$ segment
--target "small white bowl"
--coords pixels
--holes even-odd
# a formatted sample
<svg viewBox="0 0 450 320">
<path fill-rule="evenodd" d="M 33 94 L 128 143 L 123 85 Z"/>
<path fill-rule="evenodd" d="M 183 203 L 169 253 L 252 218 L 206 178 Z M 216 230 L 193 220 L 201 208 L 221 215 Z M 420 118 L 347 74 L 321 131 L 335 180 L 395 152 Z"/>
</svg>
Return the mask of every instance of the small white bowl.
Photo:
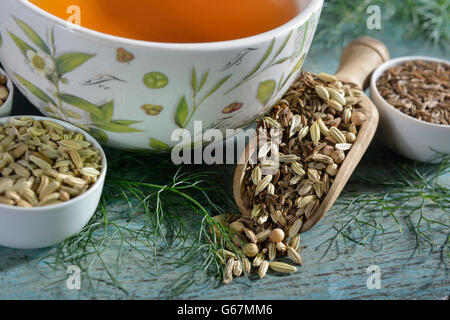
<svg viewBox="0 0 450 320">
<path fill-rule="evenodd" d="M 6 86 L 9 91 L 9 94 L 7 99 L 0 108 L 0 117 L 10 116 L 13 103 L 14 88 L 13 84 L 4 70 L 0 68 L 0 74 L 5 75 L 7 79 L 7 81 Z"/>
<path fill-rule="evenodd" d="M 377 88 L 377 82 L 386 70 L 392 67 L 400 65 L 408 61 L 419 60 L 444 63 L 449 64 L 449 61 L 441 59 L 418 56 L 408 56 L 390 60 L 376 69 L 371 78 L 371 97 L 378 109 L 380 114 L 380 130 L 384 143 L 394 151 L 412 160 L 424 162 L 437 162 L 437 153 L 450 153 L 450 126 L 435 124 L 417 119 L 402 112 L 387 102 L 380 94 Z"/>
<path fill-rule="evenodd" d="M 80 232 L 92 217 L 96 210 L 102 193 L 107 167 L 107 162 L 106 157 L 101 147 L 96 140 L 84 131 L 75 126 L 62 121 L 51 119 L 53 121 L 71 130 L 79 132 L 84 135 L 86 140 L 92 143 L 94 147 L 98 149 L 102 158 L 102 170 L 97 182 L 83 194 L 68 201 L 63 203 L 48 206 L 32 208 L 26 208 L 11 206 L 0 204 L 0 246 L 22 249 L 34 249 L 52 246 L 61 242 L 67 238 Z M 48 118 L 35 116 L 28 117 L 38 120 L 49 120 Z M 0 118 L 0 123 L 6 122 L 13 117 Z"/>
</svg>

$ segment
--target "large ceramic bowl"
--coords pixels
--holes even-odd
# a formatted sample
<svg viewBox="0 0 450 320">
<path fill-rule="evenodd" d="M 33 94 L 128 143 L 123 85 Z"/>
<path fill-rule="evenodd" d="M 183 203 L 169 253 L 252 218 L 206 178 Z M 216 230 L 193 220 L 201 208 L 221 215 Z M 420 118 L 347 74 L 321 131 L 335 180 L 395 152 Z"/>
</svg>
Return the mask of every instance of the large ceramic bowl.
<svg viewBox="0 0 450 320">
<path fill-rule="evenodd" d="M 244 127 L 264 112 L 280 98 L 297 76 L 310 47 L 324 0 L 297 0 L 301 9 L 299 14 L 289 22 L 273 30 L 254 36 L 230 41 L 192 44 L 176 44 L 138 41 L 108 35 L 73 25 L 46 12 L 25 0 L 2 0 L 0 14 L 0 59 L 9 75 L 22 93 L 45 115 L 62 119 L 83 127 L 100 140 L 113 147 L 132 149 L 162 149 L 175 145 L 177 141 L 171 141 L 172 131 L 183 127 L 193 132 L 194 120 L 201 120 L 203 129 L 215 128 L 220 129 Z"/>
</svg>

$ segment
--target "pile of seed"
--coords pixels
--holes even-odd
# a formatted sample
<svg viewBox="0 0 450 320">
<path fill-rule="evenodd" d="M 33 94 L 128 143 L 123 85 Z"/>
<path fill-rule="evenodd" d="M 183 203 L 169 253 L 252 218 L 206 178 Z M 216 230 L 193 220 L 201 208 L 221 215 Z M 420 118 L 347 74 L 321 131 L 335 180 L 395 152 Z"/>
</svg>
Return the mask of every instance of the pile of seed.
<svg viewBox="0 0 450 320">
<path fill-rule="evenodd" d="M 250 272 L 252 266 L 257 268 L 260 278 L 264 277 L 269 268 L 276 272 L 291 273 L 296 272 L 296 267 L 286 263 L 272 261 L 277 257 L 287 254 L 294 264 L 303 264 L 299 250 L 306 248 L 300 246 L 300 235 L 302 226 L 307 219 L 311 219 L 318 210 L 348 152 L 356 140 L 358 130 L 365 120 L 364 114 L 358 109 L 362 92 L 351 84 L 343 84 L 332 75 L 324 74 L 314 75 L 304 71 L 278 104 L 273 107 L 270 113 L 258 122 L 258 128 L 263 129 L 257 135 L 265 134 L 263 145 L 258 146 L 258 163 L 248 164 L 243 194 L 244 204 L 248 209 L 252 216 L 237 216 L 234 220 L 227 223 L 236 234 L 234 241 L 235 245 L 241 248 L 245 258 L 239 258 L 229 251 L 223 254 L 226 265 L 224 278 L 227 283 L 240 274 L 240 268 Z M 275 143 L 272 136 L 268 133 L 270 129 L 280 129 L 281 139 L 280 143 Z M 278 153 L 280 162 L 264 161 L 271 153 Z M 274 174 L 263 174 L 268 167 Z M 251 264 L 246 258 L 254 258 Z"/>
<path fill-rule="evenodd" d="M 79 132 L 71 131 L 52 121 L 48 120 L 39 121 L 26 117 L 13 118 L 0 126 L 0 203 L 13 206 L 28 207 L 45 206 L 67 201 L 86 192 L 97 180 L 102 167 L 102 158 L 98 150 Z"/>
<path fill-rule="evenodd" d="M 6 101 L 9 95 L 9 92 L 6 86 L 7 84 L 7 79 L 5 75 L 1 74 L 0 75 L 0 108 Z"/>
<path fill-rule="evenodd" d="M 420 61 L 409 61 L 401 65 L 388 69 L 380 78 L 377 82 L 377 87 L 382 97 L 390 104 L 402 112 L 417 119 L 437 124 L 450 125 L 450 65 L 436 62 Z"/>
</svg>

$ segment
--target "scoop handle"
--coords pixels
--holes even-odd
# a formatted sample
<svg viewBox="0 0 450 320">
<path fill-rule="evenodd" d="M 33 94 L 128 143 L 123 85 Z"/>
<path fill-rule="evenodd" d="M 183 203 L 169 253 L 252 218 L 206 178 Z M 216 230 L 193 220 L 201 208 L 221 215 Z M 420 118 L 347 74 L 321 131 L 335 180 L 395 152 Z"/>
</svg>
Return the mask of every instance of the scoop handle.
<svg viewBox="0 0 450 320">
<path fill-rule="evenodd" d="M 347 82 L 352 82 L 359 86 L 362 89 L 366 89 L 369 83 L 369 78 L 374 70 L 383 63 L 389 60 L 389 52 L 385 45 L 380 41 L 370 37 L 360 37 L 347 45 L 344 49 L 340 63 L 340 65 L 336 75 L 340 80 Z"/>
</svg>

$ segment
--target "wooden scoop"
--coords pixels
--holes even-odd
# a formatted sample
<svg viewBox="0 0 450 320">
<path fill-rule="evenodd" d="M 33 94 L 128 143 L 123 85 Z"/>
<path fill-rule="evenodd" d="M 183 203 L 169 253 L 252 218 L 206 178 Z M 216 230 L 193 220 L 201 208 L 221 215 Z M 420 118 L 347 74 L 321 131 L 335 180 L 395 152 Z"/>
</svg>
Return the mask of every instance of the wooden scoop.
<svg viewBox="0 0 450 320">
<path fill-rule="evenodd" d="M 363 95 L 360 105 L 362 111 L 367 119 L 360 128 L 357 138 L 342 164 L 334 181 L 316 213 L 303 223 L 301 232 L 305 232 L 311 228 L 322 218 L 335 202 L 359 162 L 367 149 L 375 133 L 378 124 L 379 116 L 378 112 L 375 106 L 367 96 Z M 357 85 L 361 89 L 366 89 L 369 82 L 370 76 L 375 69 L 383 63 L 389 60 L 389 53 L 384 44 L 377 40 L 369 37 L 363 37 L 355 40 L 348 45 L 344 50 L 336 76 L 341 82 L 351 82 Z M 242 187 L 243 183 L 247 179 L 245 170 L 248 160 L 255 150 L 250 150 L 250 146 L 256 147 L 257 143 L 249 143 L 246 149 L 241 156 L 240 163 L 236 168 L 233 185 L 235 202 L 243 215 L 250 215 L 250 210 L 244 206 L 242 195 L 244 191 Z"/>
</svg>

